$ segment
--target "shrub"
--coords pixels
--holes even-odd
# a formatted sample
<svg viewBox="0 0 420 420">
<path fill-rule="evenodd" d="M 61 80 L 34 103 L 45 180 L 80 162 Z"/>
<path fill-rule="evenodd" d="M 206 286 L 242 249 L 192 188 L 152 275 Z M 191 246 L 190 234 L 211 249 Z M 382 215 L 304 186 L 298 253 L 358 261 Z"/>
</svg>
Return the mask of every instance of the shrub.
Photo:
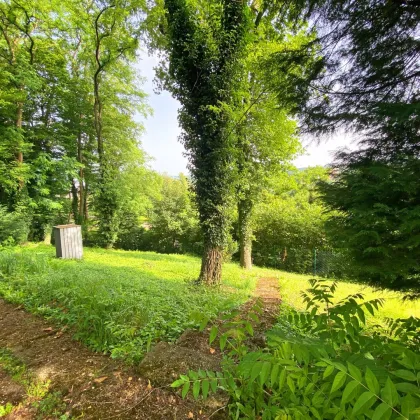
<svg viewBox="0 0 420 420">
<path fill-rule="evenodd" d="M 251 322 L 261 311 L 261 305 L 255 305 L 252 312 L 243 320 L 234 314 L 222 329 L 212 326 L 209 340 L 213 342 L 218 334 L 221 349 L 227 349 L 222 372 L 189 372 L 171 385 L 181 387 L 183 397 L 191 390 L 196 399 L 201 394 L 204 398 L 218 389 L 226 390 L 230 396 L 229 409 L 233 418 L 292 419 L 371 419 L 375 420 L 400 418 L 415 419 L 420 413 L 420 356 L 415 339 L 420 333 L 420 320 L 410 320 L 410 334 L 404 336 L 403 329 L 396 331 L 403 321 L 398 319 L 396 328 L 392 323 L 394 334 L 378 326 L 366 328 L 367 313 L 373 314 L 382 304 L 381 298 L 364 302 L 361 294 L 352 295 L 334 305 L 332 299 L 337 284 L 328 285 L 322 281 L 312 280 L 310 289 L 302 294 L 308 310 L 301 313 L 292 309 L 283 312 L 278 324 L 268 335 L 268 349 L 252 351 L 248 348 L 246 338 L 254 333 Z M 207 324 L 204 318 L 202 326 Z"/>
<path fill-rule="evenodd" d="M 7 212 L 5 207 L 0 206 L 0 246 L 11 245 L 19 244 L 26 241 L 27 239 L 29 229 L 27 221 L 24 216 L 16 212 Z"/>
</svg>

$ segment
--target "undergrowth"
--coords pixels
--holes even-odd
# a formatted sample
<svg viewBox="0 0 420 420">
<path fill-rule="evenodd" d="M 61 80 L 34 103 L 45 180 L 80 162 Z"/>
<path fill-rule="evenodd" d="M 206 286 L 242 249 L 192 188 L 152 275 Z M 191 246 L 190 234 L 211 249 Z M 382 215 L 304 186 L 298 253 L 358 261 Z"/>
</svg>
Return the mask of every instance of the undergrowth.
<svg viewBox="0 0 420 420">
<path fill-rule="evenodd" d="M 190 371 L 187 375 L 183 375 L 171 385 L 180 388 L 184 398 L 190 391 L 196 399 L 200 396 L 206 399 L 210 393 L 221 389 L 230 395 L 228 407 L 232 418 L 291 420 L 316 419 L 320 420 L 365 419 L 380 420 L 399 419 L 414 420 L 420 418 L 420 354 L 419 349 L 420 319 L 412 317 L 406 319 L 388 320 L 385 327 L 381 325 L 367 326 L 366 321 L 367 314 L 374 315 L 383 304 L 383 299 L 365 300 L 362 294 L 352 294 L 334 304 L 333 298 L 338 285 L 312 279 L 310 289 L 302 294 L 306 310 L 298 311 L 286 306 L 282 312 L 278 323 L 268 334 L 267 348 L 251 351 L 247 340 L 253 333 L 253 326 L 262 310 L 258 302 L 244 318 L 238 318 L 234 312 L 221 327 L 213 325 L 210 331 L 210 344 L 218 337 L 220 347 L 225 353 L 222 372 Z M 203 329 L 209 320 L 203 316 L 201 321 Z"/>
<path fill-rule="evenodd" d="M 179 337 L 185 329 L 198 326 L 191 318 L 192 313 L 199 311 L 214 319 L 219 312 L 238 305 L 247 299 L 255 283 L 253 278 L 243 279 L 239 270 L 225 282 L 226 287 L 209 289 L 194 284 L 196 264 L 199 269 L 198 259 L 179 255 L 161 255 L 150 253 L 119 251 L 106 251 L 98 249 L 85 249 L 84 261 L 59 260 L 54 258 L 54 249 L 45 245 L 0 252 L 0 295 L 9 301 L 23 305 L 28 310 L 73 328 L 75 336 L 96 351 L 109 352 L 112 356 L 125 358 L 129 362 L 137 362 L 154 343 L 161 340 L 172 341 Z"/>
<path fill-rule="evenodd" d="M 23 306 L 28 310 L 70 327 L 75 336 L 95 351 L 106 352 L 117 358 L 123 358 L 130 363 L 138 362 L 153 344 L 161 340 L 175 341 L 185 329 L 199 327 L 192 314 L 199 312 L 209 318 L 216 318 L 219 313 L 236 307 L 248 299 L 254 288 L 258 278 L 267 277 L 279 278 L 281 295 L 283 303 L 292 303 L 300 308 L 297 297 L 308 285 L 308 276 L 255 267 L 250 271 L 245 271 L 232 262 L 223 266 L 223 285 L 219 288 L 208 288 L 194 284 L 200 269 L 200 258 L 183 255 L 164 255 L 151 252 L 123 251 L 85 248 L 83 261 L 77 261 L 56 259 L 54 248 L 50 246 L 32 244 L 0 251 L 0 296 L 7 300 Z M 397 294 L 389 292 L 380 292 L 386 299 L 384 306 L 375 316 L 367 314 L 367 322 L 373 324 L 386 317 L 401 318 L 420 314 L 419 305 L 414 302 L 403 303 Z M 359 284 L 340 282 L 340 290 L 332 300 L 337 301 L 349 293 L 354 293 L 362 288 Z M 363 286 L 364 294 L 369 298 L 376 295 L 372 289 Z"/>
</svg>

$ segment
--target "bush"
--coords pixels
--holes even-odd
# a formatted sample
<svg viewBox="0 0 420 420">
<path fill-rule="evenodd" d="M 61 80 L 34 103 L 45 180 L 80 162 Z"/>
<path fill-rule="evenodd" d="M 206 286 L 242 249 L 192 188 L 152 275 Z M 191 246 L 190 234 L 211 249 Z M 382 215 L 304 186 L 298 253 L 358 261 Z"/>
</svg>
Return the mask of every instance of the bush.
<svg viewBox="0 0 420 420">
<path fill-rule="evenodd" d="M 0 206 L 0 246 L 3 246 L 19 244 L 24 242 L 27 240 L 29 229 L 28 222 L 25 217 L 20 214 L 16 212 L 7 212 L 5 207 Z"/>
<path fill-rule="evenodd" d="M 313 252 L 315 248 L 325 248 L 327 244 L 325 239 L 323 210 L 321 206 L 308 203 L 301 203 L 293 199 L 275 199 L 258 207 L 256 219 L 255 240 L 253 247 L 254 261 L 257 265 L 274 267 L 280 269 L 301 273 L 313 273 Z"/>
<path fill-rule="evenodd" d="M 302 294 L 308 310 L 301 313 L 292 309 L 283 312 L 278 324 L 268 335 L 268 350 L 249 351 L 246 338 L 253 335 L 252 322 L 262 310 L 260 303 L 243 320 L 234 313 L 222 330 L 214 325 L 210 333 L 210 343 L 219 335 L 220 347 L 227 350 L 222 372 L 189 372 L 171 385 L 181 387 L 183 397 L 191 390 L 196 399 L 201 393 L 205 399 L 209 393 L 221 389 L 227 391 L 230 397 L 229 408 L 232 418 L 291 419 L 371 419 L 375 420 L 403 418 L 415 420 L 420 412 L 420 356 L 417 337 L 420 333 L 420 319 L 391 321 L 389 331 L 377 325 L 370 329 L 365 326 L 368 313 L 373 315 L 382 303 L 381 298 L 365 302 L 360 294 L 350 296 L 334 305 L 332 300 L 337 284 L 327 285 L 321 281 L 311 280 L 311 289 Z M 400 325 L 409 325 L 408 334 Z"/>
</svg>

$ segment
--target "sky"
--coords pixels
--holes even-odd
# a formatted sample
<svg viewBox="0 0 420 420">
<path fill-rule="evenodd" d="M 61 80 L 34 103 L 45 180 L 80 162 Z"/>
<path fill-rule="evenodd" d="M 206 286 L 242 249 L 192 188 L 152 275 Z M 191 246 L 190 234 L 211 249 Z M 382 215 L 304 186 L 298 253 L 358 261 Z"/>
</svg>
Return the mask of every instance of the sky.
<svg viewBox="0 0 420 420">
<path fill-rule="evenodd" d="M 178 138 L 180 131 L 177 120 L 178 102 L 167 92 L 155 93 L 154 76 L 154 68 L 158 63 L 157 58 L 144 53 L 138 64 L 138 69 L 145 80 L 143 90 L 149 95 L 148 102 L 154 113 L 146 119 L 142 116 L 136 115 L 135 120 L 144 124 L 145 130 L 142 139 L 142 147 L 152 159 L 149 165 L 156 171 L 170 175 L 175 176 L 182 172 L 187 174 L 187 160 L 183 155 L 184 149 Z M 301 139 L 303 145 L 307 151 L 293 162 L 296 167 L 302 168 L 319 165 L 325 166 L 332 162 L 334 151 L 344 147 L 352 149 L 356 147 L 351 135 L 341 132 L 331 136 L 317 139 Z"/>
</svg>

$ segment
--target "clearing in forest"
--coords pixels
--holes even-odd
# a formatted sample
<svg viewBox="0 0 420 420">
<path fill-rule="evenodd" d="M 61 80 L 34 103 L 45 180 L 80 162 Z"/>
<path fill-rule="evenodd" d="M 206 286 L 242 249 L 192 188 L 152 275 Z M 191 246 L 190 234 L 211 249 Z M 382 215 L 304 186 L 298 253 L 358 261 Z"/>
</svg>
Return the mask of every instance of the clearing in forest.
<svg viewBox="0 0 420 420">
<path fill-rule="evenodd" d="M 221 353 L 208 346 L 208 331 L 196 332 L 198 324 L 194 317 L 197 312 L 215 318 L 221 313 L 244 304 L 241 309 L 245 311 L 256 295 L 264 301 L 263 329 L 269 328 L 276 319 L 276 311 L 279 306 L 279 285 L 282 303 L 301 308 L 300 292 L 306 288 L 310 277 L 255 267 L 251 272 L 246 272 L 233 263 L 224 265 L 223 285 L 219 288 L 206 289 L 193 284 L 200 267 L 200 259 L 189 256 L 93 249 L 86 249 L 84 261 L 64 261 L 55 259 L 53 247 L 29 245 L 0 253 L 0 296 L 14 305 L 0 300 L 0 414 L 11 410 L 11 404 L 23 407 L 8 418 L 70 418 L 83 413 L 86 418 L 208 418 L 212 413 L 223 418 L 223 398 L 214 398 L 204 403 L 181 399 L 169 386 L 179 373 L 198 368 L 216 370 L 220 365 Z M 419 303 L 401 303 L 399 294 L 388 292 L 376 292 L 369 288 L 352 283 L 341 283 L 336 298 L 356 292 L 363 292 L 368 297 L 383 297 L 387 300 L 378 317 L 420 315 Z M 28 311 L 41 316 L 32 316 Z"/>
</svg>

